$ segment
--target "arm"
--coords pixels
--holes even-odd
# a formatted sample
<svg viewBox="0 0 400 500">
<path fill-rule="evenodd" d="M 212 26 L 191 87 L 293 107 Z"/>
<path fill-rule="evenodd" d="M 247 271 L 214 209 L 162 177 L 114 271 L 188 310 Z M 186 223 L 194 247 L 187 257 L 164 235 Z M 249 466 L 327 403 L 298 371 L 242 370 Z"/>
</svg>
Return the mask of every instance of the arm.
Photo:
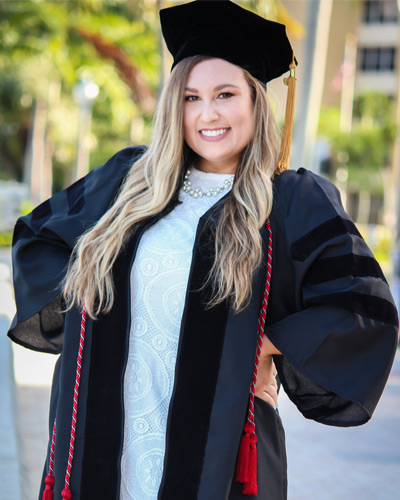
<svg viewBox="0 0 400 500">
<path fill-rule="evenodd" d="M 12 252 L 14 287 L 17 312 L 8 334 L 12 340 L 30 349 L 51 353 L 58 353 L 62 350 L 64 317 L 61 312 L 63 308 L 60 285 L 65 275 L 72 250 L 79 236 L 93 225 L 106 211 L 112 202 L 124 177 L 136 158 L 143 153 L 143 148 L 128 148 L 118 153 L 102 166 L 97 168 L 65 190 L 57 194 L 37 207 L 31 214 L 18 219 L 14 231 Z"/>
<path fill-rule="evenodd" d="M 388 285 L 378 264 L 353 223 L 343 209 L 337 189 L 323 178 L 302 169 L 298 173 L 292 172 L 283 175 L 279 189 L 280 212 L 275 214 L 275 241 L 281 245 L 272 268 L 271 294 L 277 288 L 281 291 L 274 296 L 266 332 L 272 343 L 283 355 L 274 355 L 274 360 L 285 391 L 304 416 L 329 425 L 348 426 L 363 424 L 370 419 L 385 385 L 393 360 L 397 344 L 398 317 Z M 273 312 L 281 307 L 279 315 Z"/>
<path fill-rule="evenodd" d="M 282 354 L 272 343 L 265 334 L 260 356 L 260 360 L 258 368 L 258 374 L 255 389 L 255 395 L 272 405 L 275 409 L 278 401 L 278 387 L 276 379 L 277 372 L 272 355 L 280 355 Z"/>
</svg>

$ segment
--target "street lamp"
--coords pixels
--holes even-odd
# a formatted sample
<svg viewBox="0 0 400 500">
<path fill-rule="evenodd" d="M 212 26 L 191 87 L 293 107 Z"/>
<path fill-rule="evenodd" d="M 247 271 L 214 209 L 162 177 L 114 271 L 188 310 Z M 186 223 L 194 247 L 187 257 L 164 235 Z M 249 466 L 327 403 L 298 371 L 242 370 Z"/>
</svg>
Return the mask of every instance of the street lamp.
<svg viewBox="0 0 400 500">
<path fill-rule="evenodd" d="M 88 173 L 89 169 L 90 139 L 91 119 L 93 103 L 98 95 L 99 89 L 95 82 L 90 78 L 85 77 L 80 79 L 73 89 L 73 96 L 79 107 L 78 128 L 78 138 L 76 163 L 73 180 L 75 181 Z"/>
</svg>

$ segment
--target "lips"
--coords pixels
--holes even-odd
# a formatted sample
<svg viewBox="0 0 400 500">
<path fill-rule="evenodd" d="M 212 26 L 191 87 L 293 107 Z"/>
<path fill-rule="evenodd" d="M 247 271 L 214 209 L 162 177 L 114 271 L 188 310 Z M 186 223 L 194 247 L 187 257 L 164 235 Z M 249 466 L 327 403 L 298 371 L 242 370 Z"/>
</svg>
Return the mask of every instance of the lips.
<svg viewBox="0 0 400 500">
<path fill-rule="evenodd" d="M 219 129 L 206 129 L 200 130 L 200 134 L 201 134 L 206 137 L 217 137 L 222 135 L 226 133 L 229 129 L 230 128 L 221 128 Z"/>
<path fill-rule="evenodd" d="M 231 128 L 229 126 L 228 128 L 202 129 L 198 132 L 201 139 L 206 142 L 218 142 L 224 140 L 227 135 L 231 132 Z"/>
</svg>

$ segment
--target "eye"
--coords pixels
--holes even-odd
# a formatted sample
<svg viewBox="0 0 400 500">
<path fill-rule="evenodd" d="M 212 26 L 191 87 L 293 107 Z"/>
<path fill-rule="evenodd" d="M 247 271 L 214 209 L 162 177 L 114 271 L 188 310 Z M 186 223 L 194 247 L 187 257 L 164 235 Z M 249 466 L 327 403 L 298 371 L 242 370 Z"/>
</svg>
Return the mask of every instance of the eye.
<svg viewBox="0 0 400 500">
<path fill-rule="evenodd" d="M 192 95 L 188 95 L 186 96 L 185 97 L 185 101 L 188 102 L 193 102 L 198 100 L 199 98 L 198 96 Z"/>
<path fill-rule="evenodd" d="M 232 97 L 233 97 L 234 94 L 233 94 L 229 92 L 223 92 L 218 95 L 218 99 L 228 99 Z"/>
</svg>

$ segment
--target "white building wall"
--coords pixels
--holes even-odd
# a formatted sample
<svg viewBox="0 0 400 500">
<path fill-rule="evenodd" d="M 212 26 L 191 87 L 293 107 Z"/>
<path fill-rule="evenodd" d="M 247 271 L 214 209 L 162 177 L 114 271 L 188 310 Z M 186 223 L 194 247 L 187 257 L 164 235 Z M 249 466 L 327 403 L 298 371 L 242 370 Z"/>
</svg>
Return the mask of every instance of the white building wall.
<svg viewBox="0 0 400 500">
<path fill-rule="evenodd" d="M 369 24 L 361 23 L 359 29 L 358 35 L 359 45 L 366 48 L 371 47 L 380 47 L 384 48 L 389 47 L 396 47 L 398 42 L 399 30 L 398 23 L 377 23 Z"/>
<path fill-rule="evenodd" d="M 357 93 L 366 90 L 378 90 L 386 93 L 392 96 L 396 96 L 398 85 L 396 72 L 388 71 L 374 72 L 362 71 L 358 71 L 355 85 Z"/>
</svg>

